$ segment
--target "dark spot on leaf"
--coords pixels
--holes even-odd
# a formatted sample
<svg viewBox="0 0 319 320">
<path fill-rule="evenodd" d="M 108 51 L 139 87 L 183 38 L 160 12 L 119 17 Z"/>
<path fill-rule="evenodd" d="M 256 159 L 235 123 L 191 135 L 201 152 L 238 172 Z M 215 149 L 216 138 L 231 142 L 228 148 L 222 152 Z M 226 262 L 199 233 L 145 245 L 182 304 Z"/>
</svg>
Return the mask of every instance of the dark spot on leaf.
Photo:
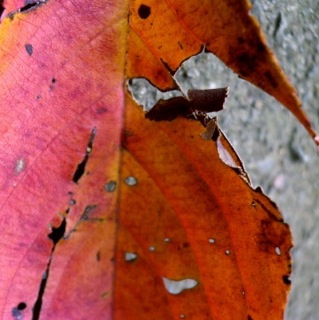
<svg viewBox="0 0 319 320">
<path fill-rule="evenodd" d="M 247 320 L 253 320 L 253 318 L 249 315 L 248 314 Z"/>
<path fill-rule="evenodd" d="M 255 57 L 245 52 L 244 53 L 238 54 L 237 57 L 233 57 L 238 60 L 237 61 L 239 68 L 239 72 L 240 76 L 244 77 L 254 72 L 256 65 Z"/>
<path fill-rule="evenodd" d="M 108 109 L 104 107 L 100 107 L 96 109 L 96 113 L 99 114 L 103 114 L 107 112 L 108 110 Z"/>
<path fill-rule="evenodd" d="M 64 217 L 59 227 L 55 228 L 56 227 L 52 227 L 52 231 L 48 236 L 53 242 L 55 246 L 58 242 L 63 236 L 65 232 L 66 228 L 66 221 Z"/>
<path fill-rule="evenodd" d="M 172 76 L 174 75 L 176 70 L 173 70 L 168 63 L 161 58 L 162 59 L 160 59 L 163 64 L 167 70 Z"/>
<path fill-rule="evenodd" d="M 190 243 L 188 242 L 184 242 L 183 245 L 184 248 L 186 248 L 190 247 Z"/>
<path fill-rule="evenodd" d="M 178 43 L 178 44 L 181 50 L 183 50 L 183 46 L 179 40 Z"/>
<path fill-rule="evenodd" d="M 101 258 L 101 254 L 99 250 L 96 254 L 96 260 L 99 262 Z"/>
<path fill-rule="evenodd" d="M 243 44 L 245 41 L 243 37 L 239 36 L 237 39 L 237 40 L 239 44 Z"/>
<path fill-rule="evenodd" d="M 88 220 L 89 218 L 89 216 L 90 212 L 96 208 L 96 205 L 88 205 L 84 210 L 83 214 L 81 216 L 80 220 Z"/>
<path fill-rule="evenodd" d="M 56 78 L 53 77 L 51 80 L 51 83 L 49 87 L 51 92 L 53 90 L 56 82 L 57 81 Z"/>
<path fill-rule="evenodd" d="M 138 13 L 140 17 L 140 18 L 145 19 L 147 19 L 151 13 L 151 8 L 148 6 L 143 4 L 139 6 Z"/>
<path fill-rule="evenodd" d="M 271 73 L 272 72 L 267 71 L 266 73 L 265 71 L 265 76 L 270 83 L 273 88 L 277 88 L 278 87 L 278 83 L 276 79 L 275 79 Z"/>
<path fill-rule="evenodd" d="M 258 54 L 263 55 L 266 53 L 267 49 L 266 45 L 264 43 L 260 42 L 259 41 L 256 45 L 256 48 L 258 52 Z"/>
<path fill-rule="evenodd" d="M 89 159 L 89 156 L 92 151 L 93 147 L 93 142 L 95 137 L 96 131 L 96 130 L 94 127 L 91 133 L 89 141 L 87 146 L 85 155 L 82 161 L 78 164 L 77 168 L 74 173 L 72 178 L 73 182 L 78 183 L 78 182 L 83 175 L 85 171 L 86 165 Z"/>
<path fill-rule="evenodd" d="M 282 278 L 284 283 L 287 285 L 290 285 L 291 283 L 291 281 L 289 275 L 284 275 Z"/>
<path fill-rule="evenodd" d="M 30 56 L 33 54 L 33 46 L 31 44 L 27 44 L 26 43 L 25 48 L 27 52 Z"/>
</svg>

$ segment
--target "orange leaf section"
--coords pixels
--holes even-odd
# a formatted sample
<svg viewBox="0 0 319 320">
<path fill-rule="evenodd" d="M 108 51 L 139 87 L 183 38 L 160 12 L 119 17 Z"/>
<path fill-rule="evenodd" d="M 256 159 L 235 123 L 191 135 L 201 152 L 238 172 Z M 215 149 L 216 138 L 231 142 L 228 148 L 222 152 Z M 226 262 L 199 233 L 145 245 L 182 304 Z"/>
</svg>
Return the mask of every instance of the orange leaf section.
<svg viewBox="0 0 319 320">
<path fill-rule="evenodd" d="M 250 319 L 281 319 L 289 288 L 291 235 L 289 229 L 275 205 L 258 189 L 254 190 L 242 179 L 237 170 L 227 165 L 220 159 L 219 151 L 234 156 L 234 152 L 223 135 L 218 142 L 203 140 L 199 135 L 204 129 L 199 123 L 181 118 L 171 122 L 145 122 L 138 107 L 127 97 L 126 128 L 123 145 L 122 180 L 126 181 L 120 193 L 120 221 L 117 250 L 117 265 L 115 285 L 115 319 L 212 319 L 217 320 Z M 189 279 L 188 287 L 178 293 L 166 288 L 165 283 Z M 239 164 L 239 159 L 235 156 L 233 164 Z"/>
<path fill-rule="evenodd" d="M 317 136 L 301 107 L 301 103 L 295 90 L 283 72 L 275 56 L 267 46 L 265 38 L 256 19 L 249 12 L 251 5 L 248 0 L 229 0 L 225 1 L 215 0 L 168 0 L 164 1 L 148 0 L 131 0 L 131 6 L 130 23 L 131 29 L 128 42 L 128 56 L 127 77 L 144 77 L 150 80 L 154 85 L 163 90 L 173 89 L 177 86 L 168 75 L 167 69 L 173 74 L 184 60 L 198 53 L 205 47 L 206 51 L 212 52 L 241 77 L 249 81 L 274 97 L 291 111 L 301 122 L 312 137 Z"/>
<path fill-rule="evenodd" d="M 93 0 L 89 6 L 82 1 L 47 1 L 33 10 L 4 19 L 0 28 L 0 102 L 1 106 L 0 173 L 0 225 L 3 232 L 0 241 L 0 266 L 1 272 L 0 319 L 36 319 L 33 308 L 42 304 L 40 319 L 106 319 L 111 317 L 112 303 L 113 257 L 114 253 L 117 194 L 104 187 L 112 180 L 118 181 L 120 132 L 122 128 L 124 101 L 123 91 L 125 47 L 128 6 L 126 2 Z M 51 225 L 62 228 L 65 217 L 66 221 L 65 237 L 54 246 L 48 236 L 52 230 Z M 39 301 L 40 285 L 43 278 L 47 280 L 43 297 Z"/>
</svg>

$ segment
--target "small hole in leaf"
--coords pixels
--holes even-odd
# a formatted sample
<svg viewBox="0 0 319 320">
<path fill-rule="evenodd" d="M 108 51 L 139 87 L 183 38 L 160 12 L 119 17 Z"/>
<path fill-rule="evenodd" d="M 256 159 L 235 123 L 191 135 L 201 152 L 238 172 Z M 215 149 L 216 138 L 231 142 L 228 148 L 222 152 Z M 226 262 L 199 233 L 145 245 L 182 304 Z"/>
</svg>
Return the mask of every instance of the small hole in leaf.
<svg viewBox="0 0 319 320">
<path fill-rule="evenodd" d="M 140 18 L 145 19 L 147 19 L 151 13 L 151 8 L 148 6 L 143 4 L 139 6 L 138 13 L 140 17 Z"/>
<path fill-rule="evenodd" d="M 114 192 L 116 188 L 116 183 L 117 185 L 116 181 L 110 180 L 112 181 L 107 182 L 104 187 L 107 192 Z"/>
<path fill-rule="evenodd" d="M 166 289 L 169 293 L 175 295 L 179 294 L 183 291 L 189 289 L 191 289 L 198 285 L 198 281 L 189 278 L 181 280 L 172 280 L 165 277 L 163 277 L 163 282 Z"/>
<path fill-rule="evenodd" d="M 25 309 L 26 309 L 27 305 L 25 302 L 21 302 L 17 305 L 17 309 L 21 311 Z"/>
<path fill-rule="evenodd" d="M 135 261 L 138 257 L 138 255 L 136 253 L 132 252 L 125 252 L 125 256 L 124 257 L 125 261 L 130 262 Z"/>
<path fill-rule="evenodd" d="M 277 248 L 276 246 L 275 251 L 278 256 L 281 256 L 281 249 L 278 247 Z"/>
<path fill-rule="evenodd" d="M 149 249 L 149 251 L 154 252 L 155 251 L 155 247 L 154 246 L 150 246 Z"/>
<path fill-rule="evenodd" d="M 86 152 L 84 157 L 82 161 L 78 164 L 77 168 L 74 173 L 72 178 L 73 182 L 78 183 L 78 182 L 83 175 L 85 171 L 87 163 L 89 159 L 90 153 L 92 152 L 94 139 L 95 139 L 96 131 L 96 130 L 95 126 L 91 132 L 91 133 L 88 144 L 86 148 Z M 55 79 L 53 77 L 52 82 L 53 84 L 53 79 L 55 83 Z"/>
<path fill-rule="evenodd" d="M 180 318 L 183 319 L 185 319 L 185 315 L 184 314 L 180 314 Z"/>
<path fill-rule="evenodd" d="M 127 177 L 124 181 L 127 185 L 132 186 L 136 185 L 138 181 L 137 180 L 135 177 L 131 176 Z"/>
<path fill-rule="evenodd" d="M 283 282 L 288 285 L 292 284 L 291 283 L 291 280 L 289 276 L 288 275 L 284 275 L 283 278 Z"/>
<path fill-rule="evenodd" d="M 167 243 L 171 241 L 171 239 L 169 238 L 164 238 L 164 242 Z"/>
<path fill-rule="evenodd" d="M 225 253 L 226 255 L 230 255 L 230 250 L 226 250 Z"/>
<path fill-rule="evenodd" d="M 18 159 L 16 163 L 15 171 L 18 173 L 19 173 L 25 170 L 26 166 L 26 163 L 24 159 L 22 158 L 20 159 Z"/>
<path fill-rule="evenodd" d="M 25 44 L 25 48 L 27 52 L 29 55 L 30 57 L 33 53 L 33 46 L 30 44 Z"/>
<path fill-rule="evenodd" d="M 211 238 L 207 241 L 211 244 L 214 244 L 215 243 L 215 239 Z"/>
</svg>

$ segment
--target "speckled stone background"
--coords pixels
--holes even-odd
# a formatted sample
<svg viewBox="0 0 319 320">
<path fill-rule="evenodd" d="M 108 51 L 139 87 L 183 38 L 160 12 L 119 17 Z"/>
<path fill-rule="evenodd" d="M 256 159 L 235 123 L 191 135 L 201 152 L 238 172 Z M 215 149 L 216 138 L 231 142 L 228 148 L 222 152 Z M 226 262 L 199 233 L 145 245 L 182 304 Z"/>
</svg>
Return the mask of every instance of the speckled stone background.
<svg viewBox="0 0 319 320">
<path fill-rule="evenodd" d="M 277 204 L 281 210 L 286 221 L 290 224 L 294 238 L 292 288 L 289 298 L 289 303 L 285 316 L 285 320 L 319 320 L 319 158 L 315 151 L 314 145 L 304 129 L 288 111 L 272 98 L 251 85 L 240 79 L 224 66 L 217 58 L 210 54 L 201 54 L 185 62 L 177 76 L 180 80 L 184 89 L 195 87 L 199 89 L 230 86 L 230 93 L 226 103 L 226 110 L 218 117 L 222 128 L 239 153 L 255 186 L 261 185 L 264 190 Z M 315 128 L 319 129 L 319 0 L 254 0 L 252 13 L 258 18 L 267 37 L 268 43 L 277 56 L 284 70 L 299 93 L 305 108 Z M 159 93 L 144 86 L 144 82 L 135 84 L 139 96 L 145 99 L 149 105 L 153 104 L 151 97 L 159 98 Z"/>
</svg>

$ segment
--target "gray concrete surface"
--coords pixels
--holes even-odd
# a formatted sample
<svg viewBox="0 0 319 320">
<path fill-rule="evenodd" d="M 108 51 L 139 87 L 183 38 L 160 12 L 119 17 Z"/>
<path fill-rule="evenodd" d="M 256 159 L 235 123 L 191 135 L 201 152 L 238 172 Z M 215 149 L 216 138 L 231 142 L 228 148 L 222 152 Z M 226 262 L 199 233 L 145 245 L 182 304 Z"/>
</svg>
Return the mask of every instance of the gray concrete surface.
<svg viewBox="0 0 319 320">
<path fill-rule="evenodd" d="M 184 89 L 195 87 L 199 89 L 229 86 L 230 92 L 225 111 L 219 116 L 221 126 L 243 160 L 255 186 L 260 185 L 271 198 L 278 204 L 286 221 L 290 224 L 294 238 L 292 288 L 285 316 L 285 320 L 319 320 L 319 159 L 313 143 L 303 128 L 289 112 L 271 97 L 236 76 L 211 54 L 202 54 L 188 60 L 180 70 Z M 259 20 L 267 37 L 268 43 L 277 56 L 284 70 L 299 93 L 305 108 L 315 127 L 319 131 L 319 0 L 254 0 L 252 12 Z M 145 87 L 143 83 L 136 83 L 137 93 L 152 105 L 151 95 L 158 98 L 160 94 Z"/>
</svg>

